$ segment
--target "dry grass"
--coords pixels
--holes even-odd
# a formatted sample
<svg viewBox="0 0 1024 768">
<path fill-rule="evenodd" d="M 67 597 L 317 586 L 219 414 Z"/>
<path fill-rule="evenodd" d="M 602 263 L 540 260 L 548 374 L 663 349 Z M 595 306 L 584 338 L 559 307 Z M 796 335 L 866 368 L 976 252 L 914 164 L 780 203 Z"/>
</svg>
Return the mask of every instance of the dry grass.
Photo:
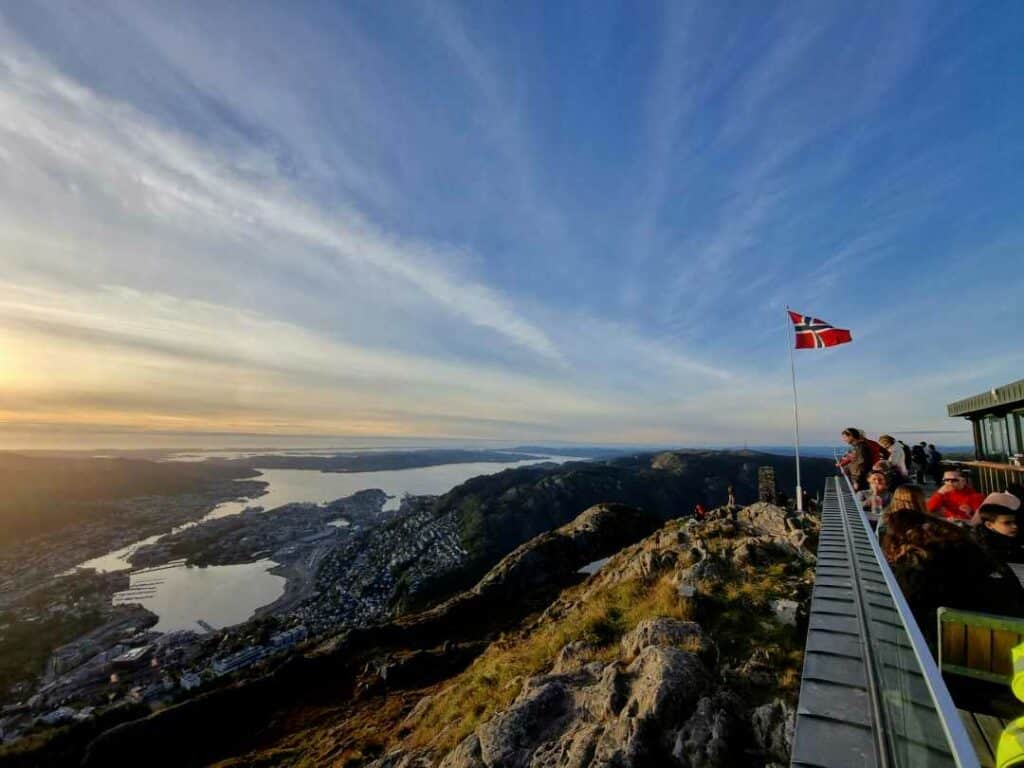
<svg viewBox="0 0 1024 768">
<path fill-rule="evenodd" d="M 617 655 L 618 640 L 643 619 L 656 616 L 689 619 L 693 613 L 689 601 L 680 598 L 674 586 L 664 579 L 650 584 L 635 580 L 622 583 L 596 594 L 557 623 L 537 628 L 525 637 L 495 643 L 469 668 L 440 693 L 410 736 L 409 743 L 415 746 L 430 745 L 441 752 L 453 748 L 481 723 L 509 705 L 519 691 L 524 678 L 541 673 L 550 667 L 561 648 L 571 642 L 582 641 L 593 647 L 583 660 L 609 660 Z"/>
</svg>

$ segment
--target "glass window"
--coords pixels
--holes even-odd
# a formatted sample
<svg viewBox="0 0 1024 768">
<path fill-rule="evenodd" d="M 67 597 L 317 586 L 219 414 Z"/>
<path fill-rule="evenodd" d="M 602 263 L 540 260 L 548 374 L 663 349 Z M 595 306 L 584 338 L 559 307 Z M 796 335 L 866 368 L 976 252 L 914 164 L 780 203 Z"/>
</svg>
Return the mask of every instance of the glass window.
<svg viewBox="0 0 1024 768">
<path fill-rule="evenodd" d="M 988 414 L 982 421 L 982 437 L 984 458 L 993 461 L 1005 461 L 1007 456 L 1006 418 Z"/>
<path fill-rule="evenodd" d="M 1024 410 L 1018 410 L 1007 415 L 1007 419 L 1009 452 L 1012 454 L 1024 453 L 1024 444 L 1022 444 L 1022 422 L 1024 422 Z"/>
</svg>

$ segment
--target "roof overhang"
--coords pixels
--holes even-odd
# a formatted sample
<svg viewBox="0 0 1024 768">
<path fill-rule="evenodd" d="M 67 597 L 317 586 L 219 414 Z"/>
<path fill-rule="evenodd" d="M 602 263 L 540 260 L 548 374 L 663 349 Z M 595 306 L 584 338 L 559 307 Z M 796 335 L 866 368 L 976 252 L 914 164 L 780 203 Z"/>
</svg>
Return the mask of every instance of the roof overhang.
<svg viewBox="0 0 1024 768">
<path fill-rule="evenodd" d="M 1008 408 L 1017 404 L 1024 406 L 1024 378 L 1015 382 L 999 387 L 995 387 L 989 391 L 968 397 L 947 405 L 947 412 L 950 417 L 956 417 L 961 416 L 968 417 L 974 414 L 989 412 L 995 409 Z"/>
</svg>

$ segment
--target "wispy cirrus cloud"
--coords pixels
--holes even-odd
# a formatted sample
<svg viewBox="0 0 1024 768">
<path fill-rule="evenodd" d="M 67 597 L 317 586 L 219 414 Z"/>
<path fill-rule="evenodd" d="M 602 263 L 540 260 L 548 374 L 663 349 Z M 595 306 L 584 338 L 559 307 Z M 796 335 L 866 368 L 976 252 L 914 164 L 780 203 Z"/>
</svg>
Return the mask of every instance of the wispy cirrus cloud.
<svg viewBox="0 0 1024 768">
<path fill-rule="evenodd" d="M 54 173 L 64 175 L 63 190 L 68 197 L 78 197 L 81 205 L 107 204 L 106 219 L 133 211 L 170 230 L 201 231 L 239 240 L 265 236 L 290 238 L 307 248 L 320 249 L 334 258 L 296 258 L 294 254 L 271 255 L 281 267 L 305 270 L 311 278 L 338 281 L 343 272 L 335 263 L 342 259 L 359 267 L 379 270 L 416 288 L 453 315 L 491 331 L 542 356 L 558 360 L 559 354 L 543 331 L 524 318 L 490 288 L 439 268 L 429 248 L 382 234 L 353 211 L 319 211 L 298 199 L 281 178 L 263 176 L 254 180 L 222 155 L 214 156 L 123 105 L 111 103 L 53 71 L 32 56 L 17 57 L 9 51 L 0 58 L 0 75 L 4 80 L 0 104 L 6 118 L 0 132 L 7 148 L 10 177 L 33 178 L 52 185 Z"/>
<path fill-rule="evenodd" d="M 744 9 L 692 4 L 531 7 L 437 3 L 411 10 L 371 4 L 248 7 L 99 3 L 76 6 L 42 0 L 0 10 L 0 320 L 0 399 L 7 422 L 174 431 L 392 434 L 674 442 L 783 441 L 788 434 L 782 305 L 788 303 L 853 328 L 857 343 L 834 354 L 803 357 L 808 432 L 829 436 L 835 420 L 868 423 L 856 410 L 868 407 L 882 424 L 905 416 L 922 425 L 978 377 L 924 383 L 912 406 L 859 395 L 867 371 L 898 383 L 942 359 L 950 343 L 973 351 L 957 363 L 1014 379 L 1013 363 L 983 364 L 1001 348 L 974 318 L 977 304 L 996 322 L 1013 326 L 1015 306 L 986 303 L 986 294 L 1013 291 L 1013 278 L 965 265 L 1013 265 L 1021 230 L 1016 218 L 1019 113 L 991 76 L 1019 58 L 1006 29 L 987 12 L 900 2 L 885 16 L 853 7 Z M 955 321 L 937 299 L 952 285 L 962 286 Z M 985 46 L 968 32 L 987 29 Z"/>
</svg>

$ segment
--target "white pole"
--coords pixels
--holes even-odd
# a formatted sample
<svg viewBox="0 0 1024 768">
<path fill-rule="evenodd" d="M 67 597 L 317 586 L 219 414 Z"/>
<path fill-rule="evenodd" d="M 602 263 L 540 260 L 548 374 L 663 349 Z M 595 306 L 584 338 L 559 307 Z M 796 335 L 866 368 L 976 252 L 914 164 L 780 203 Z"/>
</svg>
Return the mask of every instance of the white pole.
<svg viewBox="0 0 1024 768">
<path fill-rule="evenodd" d="M 786 305 L 787 335 L 791 364 L 791 374 L 794 404 L 795 450 L 796 472 L 796 506 L 798 511 L 803 511 L 800 466 L 800 456 L 799 451 L 800 447 L 797 391 L 795 377 L 795 365 L 793 352 L 795 344 L 795 335 L 792 331 L 793 327 L 792 319 L 789 315 L 789 306 Z"/>
</svg>

